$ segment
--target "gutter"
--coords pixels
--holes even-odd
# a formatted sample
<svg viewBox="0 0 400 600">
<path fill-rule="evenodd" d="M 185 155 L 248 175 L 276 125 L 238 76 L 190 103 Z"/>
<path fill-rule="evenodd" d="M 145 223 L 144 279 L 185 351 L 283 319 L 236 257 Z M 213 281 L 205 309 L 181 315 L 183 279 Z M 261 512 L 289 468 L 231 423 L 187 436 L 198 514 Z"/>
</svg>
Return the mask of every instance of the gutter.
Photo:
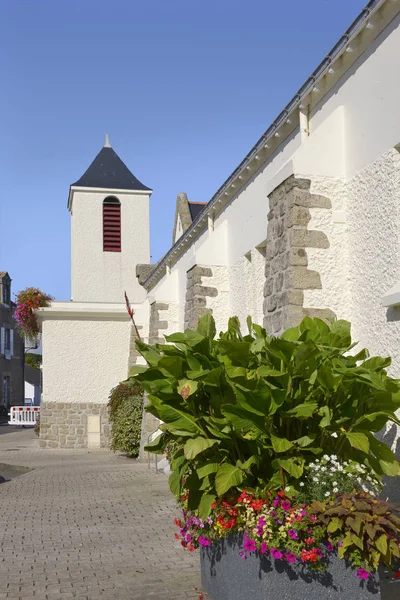
<svg viewBox="0 0 400 600">
<path fill-rule="evenodd" d="M 212 197 L 200 215 L 194 220 L 192 224 L 164 256 L 149 276 L 141 285 L 148 291 L 166 273 L 168 265 L 170 267 L 174 257 L 199 234 L 198 228 L 204 229 L 203 225 L 207 225 L 209 215 L 214 218 L 216 205 L 223 201 L 223 196 L 230 196 L 229 188 L 236 187 L 233 183 L 237 178 L 244 179 L 239 174 L 244 170 L 250 170 L 250 164 L 254 159 L 259 160 L 257 153 L 264 151 L 268 146 L 269 141 L 279 136 L 278 129 L 290 121 L 290 117 L 296 109 L 304 108 L 302 102 L 315 87 L 317 83 L 328 72 L 332 65 L 346 50 L 349 44 L 367 24 L 368 20 L 387 0 L 370 0 L 366 6 L 357 17 L 335 45 L 313 72 L 278 116 L 264 133 L 238 166 Z"/>
</svg>

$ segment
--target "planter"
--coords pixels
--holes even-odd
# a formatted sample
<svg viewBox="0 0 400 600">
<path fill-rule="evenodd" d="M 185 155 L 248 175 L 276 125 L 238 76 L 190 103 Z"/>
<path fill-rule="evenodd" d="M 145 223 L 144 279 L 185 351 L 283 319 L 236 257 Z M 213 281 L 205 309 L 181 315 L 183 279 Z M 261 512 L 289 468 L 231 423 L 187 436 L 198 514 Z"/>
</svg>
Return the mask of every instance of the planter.
<svg viewBox="0 0 400 600">
<path fill-rule="evenodd" d="M 242 548 L 242 535 L 228 537 L 206 548 L 201 548 L 200 556 L 202 585 L 211 600 L 242 600 L 247 597 L 253 600 L 330 600 L 389 600 L 399 598 L 400 585 L 396 583 L 383 586 L 389 590 L 389 595 L 381 593 L 380 579 L 377 575 L 371 577 L 366 581 L 358 578 L 344 560 L 340 560 L 334 553 L 330 555 L 327 571 L 313 572 L 304 564 L 290 564 L 281 560 L 275 561 L 268 556 L 260 556 L 254 553 L 247 555 L 246 561 L 238 555 Z"/>
</svg>

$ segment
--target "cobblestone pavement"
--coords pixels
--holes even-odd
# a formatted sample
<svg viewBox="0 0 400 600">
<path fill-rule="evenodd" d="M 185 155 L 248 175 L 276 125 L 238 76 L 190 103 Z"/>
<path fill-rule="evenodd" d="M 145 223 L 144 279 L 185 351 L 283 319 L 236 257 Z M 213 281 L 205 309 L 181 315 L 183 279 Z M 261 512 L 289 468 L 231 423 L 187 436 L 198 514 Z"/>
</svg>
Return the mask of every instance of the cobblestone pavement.
<svg viewBox="0 0 400 600">
<path fill-rule="evenodd" d="M 147 466 L 107 451 L 51 450 L 39 450 L 37 439 L 32 430 L 0 426 L 0 476 L 2 464 L 33 468 L 31 472 L 24 473 L 0 485 L 0 599 L 27 600 L 178 600 L 199 598 L 194 588 L 200 586 L 198 554 L 184 552 L 173 536 L 175 526 L 172 519 L 176 512 L 165 476 L 148 470 Z"/>
</svg>

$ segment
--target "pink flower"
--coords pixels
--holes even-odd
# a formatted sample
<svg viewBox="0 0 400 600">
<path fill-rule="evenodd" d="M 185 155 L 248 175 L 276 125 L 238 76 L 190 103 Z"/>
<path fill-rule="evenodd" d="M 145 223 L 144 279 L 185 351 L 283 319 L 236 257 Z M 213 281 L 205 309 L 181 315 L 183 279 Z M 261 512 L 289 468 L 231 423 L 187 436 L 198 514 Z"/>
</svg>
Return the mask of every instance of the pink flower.
<svg viewBox="0 0 400 600">
<path fill-rule="evenodd" d="M 288 535 L 291 539 L 296 540 L 300 539 L 299 538 L 299 536 L 297 530 L 293 529 L 291 529 L 288 531 Z"/>
<path fill-rule="evenodd" d="M 365 580 L 369 578 L 370 574 L 366 569 L 362 568 L 359 568 L 356 573 L 358 577 Z"/>
<path fill-rule="evenodd" d="M 207 538 L 203 536 L 200 536 L 199 539 L 199 544 L 204 547 L 207 547 L 211 545 L 211 541 Z"/>
<path fill-rule="evenodd" d="M 282 506 L 283 510 L 287 511 L 290 510 L 291 506 L 290 502 L 286 500 L 282 502 Z"/>
<path fill-rule="evenodd" d="M 288 561 L 290 563 L 295 563 L 296 561 L 296 556 L 290 552 L 286 552 L 284 556 L 286 561 Z"/>
<path fill-rule="evenodd" d="M 260 547 L 260 551 L 263 555 L 264 554 L 268 551 L 268 546 L 266 542 L 262 542 Z"/>
<path fill-rule="evenodd" d="M 275 548 L 271 548 L 271 556 L 275 559 L 281 559 L 283 555 L 282 556 L 282 552 L 279 549 Z"/>
<path fill-rule="evenodd" d="M 251 552 L 256 550 L 256 542 L 253 540 L 249 539 L 245 539 L 243 546 L 245 551 L 247 552 Z"/>
</svg>

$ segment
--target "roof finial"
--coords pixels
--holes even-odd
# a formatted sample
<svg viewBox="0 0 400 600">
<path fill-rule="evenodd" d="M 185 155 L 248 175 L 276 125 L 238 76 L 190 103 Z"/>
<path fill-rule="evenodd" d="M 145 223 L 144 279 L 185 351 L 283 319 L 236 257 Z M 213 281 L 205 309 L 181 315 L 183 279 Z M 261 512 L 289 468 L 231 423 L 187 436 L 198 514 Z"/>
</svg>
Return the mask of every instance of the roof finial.
<svg viewBox="0 0 400 600">
<path fill-rule="evenodd" d="M 111 147 L 109 140 L 109 137 L 107 133 L 105 137 L 105 142 L 104 147 Z"/>
</svg>

